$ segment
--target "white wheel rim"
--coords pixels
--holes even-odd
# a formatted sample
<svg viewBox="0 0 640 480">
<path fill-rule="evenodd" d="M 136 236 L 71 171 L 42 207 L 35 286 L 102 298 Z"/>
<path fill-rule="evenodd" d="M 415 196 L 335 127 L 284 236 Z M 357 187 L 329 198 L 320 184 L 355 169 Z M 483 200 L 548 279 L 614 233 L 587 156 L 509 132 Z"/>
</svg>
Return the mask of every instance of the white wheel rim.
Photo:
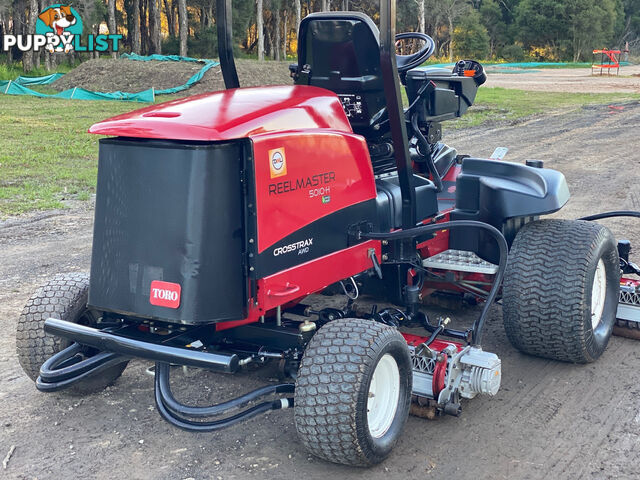
<svg viewBox="0 0 640 480">
<path fill-rule="evenodd" d="M 595 272 L 593 286 L 592 286 L 591 309 L 591 315 L 592 329 L 595 330 L 602 320 L 602 315 L 605 303 L 607 286 L 606 285 L 606 269 L 603 260 L 600 258 Z"/>
<path fill-rule="evenodd" d="M 372 437 L 379 438 L 386 434 L 395 418 L 400 394 L 400 375 L 398 366 L 396 360 L 389 354 L 385 354 L 378 363 L 374 371 L 370 384 L 367 405 L 367 418 L 369 430 Z"/>
</svg>

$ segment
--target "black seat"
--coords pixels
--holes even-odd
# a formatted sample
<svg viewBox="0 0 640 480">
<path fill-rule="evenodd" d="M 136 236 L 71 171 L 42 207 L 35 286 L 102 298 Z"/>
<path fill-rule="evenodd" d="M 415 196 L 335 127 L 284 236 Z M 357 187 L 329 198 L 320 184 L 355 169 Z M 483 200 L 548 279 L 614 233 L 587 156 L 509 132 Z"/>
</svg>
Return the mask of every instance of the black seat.
<svg viewBox="0 0 640 480">
<path fill-rule="evenodd" d="M 380 58 L 379 30 L 368 16 L 355 12 L 330 12 L 312 14 L 301 20 L 298 45 L 298 63 L 294 72 L 295 84 L 320 87 L 335 92 L 341 100 L 354 132 L 367 138 L 380 136 L 371 127 L 376 114 L 386 107 L 385 93 Z M 378 227 L 385 231 L 402 227 L 402 196 L 398 176 L 392 174 L 376 180 L 377 197 Z M 438 212 L 436 189 L 432 182 L 427 179 L 413 175 L 412 184 L 416 197 L 416 223 L 433 216 Z"/>
<path fill-rule="evenodd" d="M 298 46 L 298 65 L 294 83 L 301 85 L 312 85 L 333 91 L 340 97 L 354 132 L 367 136 L 372 119 L 386 104 L 380 62 L 380 48 L 378 28 L 368 16 L 357 12 L 313 13 L 302 20 L 300 26 Z"/>
</svg>

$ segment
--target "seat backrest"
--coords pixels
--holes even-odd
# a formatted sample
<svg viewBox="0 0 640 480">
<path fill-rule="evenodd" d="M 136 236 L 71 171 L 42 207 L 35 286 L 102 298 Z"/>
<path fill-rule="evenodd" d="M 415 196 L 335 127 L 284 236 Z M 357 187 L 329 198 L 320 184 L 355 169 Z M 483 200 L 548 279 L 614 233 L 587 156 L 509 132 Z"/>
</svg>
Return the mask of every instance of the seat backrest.
<svg viewBox="0 0 640 480">
<path fill-rule="evenodd" d="M 361 134 L 367 134 L 372 118 L 386 105 L 380 61 L 379 30 L 368 16 L 357 12 L 312 13 L 301 21 L 298 39 L 298 64 L 296 84 L 312 85 L 330 90 L 338 94 L 354 131 Z"/>
</svg>

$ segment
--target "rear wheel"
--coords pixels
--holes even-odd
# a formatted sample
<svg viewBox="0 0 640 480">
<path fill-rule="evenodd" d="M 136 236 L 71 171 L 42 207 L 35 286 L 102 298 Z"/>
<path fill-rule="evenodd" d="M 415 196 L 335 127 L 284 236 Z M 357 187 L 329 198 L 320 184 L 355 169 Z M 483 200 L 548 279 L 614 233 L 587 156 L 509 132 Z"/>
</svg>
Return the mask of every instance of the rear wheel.
<svg viewBox="0 0 640 480">
<path fill-rule="evenodd" d="M 586 363 L 595 361 L 605 350 L 614 326 L 617 308 L 620 272 L 616 240 L 608 229 L 598 223 L 554 219 L 533 222 L 524 226 L 515 238 L 509 257 L 504 279 L 503 296 L 503 317 L 507 335 L 514 347 L 528 354 L 569 362 Z"/>
<path fill-rule="evenodd" d="M 311 453 L 332 462 L 357 466 L 366 466 L 378 463 L 388 456 L 401 434 L 409 413 L 412 383 L 411 359 L 406 342 L 400 333 L 394 328 L 367 320 L 355 319 L 344 319 L 331 322 L 317 332 L 306 349 L 297 378 L 295 394 L 295 422 L 300 438 Z"/>
<path fill-rule="evenodd" d="M 47 334 L 44 330 L 44 323 L 47 318 L 55 318 L 89 326 L 94 326 L 96 322 L 96 314 L 87 308 L 89 277 L 86 273 L 70 273 L 56 275 L 49 282 L 38 289 L 28 301 L 18 321 L 16 337 L 17 355 L 23 370 L 34 382 L 39 375 L 41 365 L 52 356 L 72 344 L 67 340 Z M 68 391 L 75 394 L 89 394 L 103 389 L 114 382 L 122 373 L 127 365 L 125 361 L 95 375 L 89 377 L 70 387 Z M 96 354 L 95 350 L 87 348 L 84 353 L 87 357 Z"/>
</svg>

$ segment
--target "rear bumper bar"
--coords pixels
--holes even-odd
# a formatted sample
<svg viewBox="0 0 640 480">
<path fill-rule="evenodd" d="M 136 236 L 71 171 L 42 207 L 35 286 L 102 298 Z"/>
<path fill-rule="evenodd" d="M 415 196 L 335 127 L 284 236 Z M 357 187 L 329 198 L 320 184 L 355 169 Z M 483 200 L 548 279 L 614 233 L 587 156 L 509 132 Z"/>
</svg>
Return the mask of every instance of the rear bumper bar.
<svg viewBox="0 0 640 480">
<path fill-rule="evenodd" d="M 170 363 L 208 369 L 219 372 L 234 373 L 239 367 L 239 357 L 233 353 L 229 355 L 218 353 L 201 351 L 142 341 L 121 336 L 94 328 L 76 324 L 62 320 L 50 318 L 45 321 L 44 328 L 47 333 L 68 339 L 79 344 L 91 347 L 104 352 L 110 352 L 129 357 L 136 357 L 159 362 Z"/>
<path fill-rule="evenodd" d="M 282 398 L 263 402 L 231 415 L 233 411 L 238 410 L 259 399 L 268 396 L 294 393 L 295 384 L 282 384 L 263 387 L 231 400 L 206 407 L 185 405 L 176 400 L 171 391 L 169 376 L 171 363 L 209 369 L 214 371 L 232 373 L 240 367 L 238 355 L 200 351 L 137 340 L 114 333 L 52 318 L 45 321 L 45 332 L 74 341 L 72 345 L 54 355 L 42 365 L 36 384 L 39 390 L 47 392 L 61 390 L 125 361 L 130 357 L 137 357 L 155 361 L 155 397 L 157 408 L 162 417 L 175 426 L 189 431 L 202 432 L 214 431 L 231 426 L 261 413 L 292 407 L 295 398 Z M 101 351 L 91 357 L 84 357 L 87 346 Z M 205 418 L 226 416 L 212 421 Z"/>
</svg>

